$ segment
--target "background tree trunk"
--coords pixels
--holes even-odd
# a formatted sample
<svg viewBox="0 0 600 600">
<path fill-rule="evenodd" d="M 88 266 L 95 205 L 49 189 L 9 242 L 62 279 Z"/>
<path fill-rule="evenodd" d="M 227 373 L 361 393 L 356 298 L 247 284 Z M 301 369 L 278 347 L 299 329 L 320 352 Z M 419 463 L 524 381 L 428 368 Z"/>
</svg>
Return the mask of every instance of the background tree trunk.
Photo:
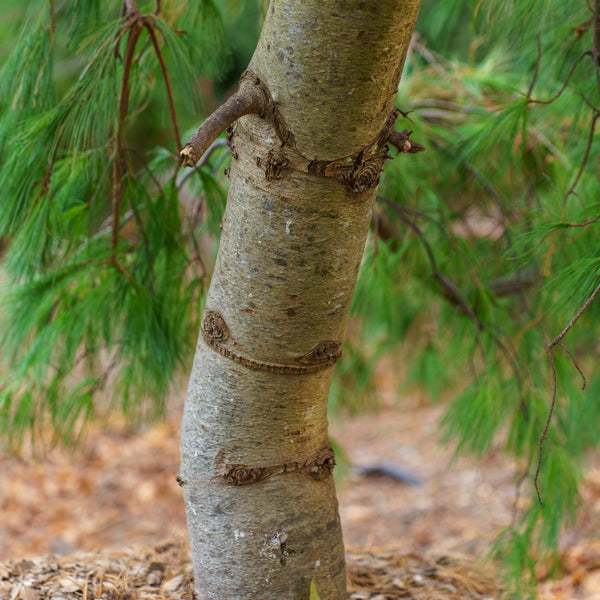
<svg viewBox="0 0 600 600">
<path fill-rule="evenodd" d="M 183 486 L 194 566 L 196 592 L 202 600 L 307 599 L 313 577 L 323 600 L 340 600 L 345 597 L 344 553 L 333 480 L 333 454 L 328 441 L 326 409 L 335 360 L 339 357 L 344 329 L 371 216 L 372 207 L 395 116 L 394 98 L 421 0 L 272 0 L 256 52 L 240 86 L 241 93 L 259 93 L 263 99 L 261 114 L 241 117 L 228 132 L 232 150 L 231 181 L 217 263 L 207 299 L 182 425 L 180 482 Z"/>
</svg>

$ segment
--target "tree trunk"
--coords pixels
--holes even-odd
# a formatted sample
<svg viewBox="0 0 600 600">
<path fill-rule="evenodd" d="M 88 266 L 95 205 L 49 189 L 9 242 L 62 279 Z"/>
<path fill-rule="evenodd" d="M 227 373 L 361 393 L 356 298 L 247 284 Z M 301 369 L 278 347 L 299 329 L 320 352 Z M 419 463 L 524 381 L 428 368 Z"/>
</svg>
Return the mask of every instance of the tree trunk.
<svg viewBox="0 0 600 600">
<path fill-rule="evenodd" d="M 229 195 L 216 267 L 208 295 L 183 418 L 179 482 L 183 486 L 194 568 L 196 594 L 203 600 L 307 600 L 313 578 L 322 600 L 345 599 L 344 552 L 332 473 L 334 459 L 327 432 L 326 405 L 336 359 L 340 356 L 342 339 L 383 163 L 388 156 L 388 142 L 396 144 L 394 99 L 421 0 L 272 0 L 256 52 L 240 84 L 240 93 L 204 129 L 218 129 L 244 113 L 227 131 L 232 151 Z"/>
</svg>

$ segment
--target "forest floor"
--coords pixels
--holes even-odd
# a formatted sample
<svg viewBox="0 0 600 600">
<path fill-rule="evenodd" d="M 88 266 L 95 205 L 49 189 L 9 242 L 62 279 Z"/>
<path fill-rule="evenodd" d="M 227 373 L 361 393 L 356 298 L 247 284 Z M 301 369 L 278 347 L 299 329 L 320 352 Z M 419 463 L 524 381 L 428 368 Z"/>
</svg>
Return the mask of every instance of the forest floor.
<svg viewBox="0 0 600 600">
<path fill-rule="evenodd" d="M 149 579 L 178 594 L 171 597 L 185 598 L 191 576 L 185 543 L 185 521 L 181 491 L 174 479 L 178 469 L 178 437 L 182 405 L 175 403 L 166 421 L 135 433 L 116 421 L 90 427 L 83 446 L 74 451 L 49 450 L 42 458 L 0 456 L 0 599 L 29 600 L 55 596 L 34 594 L 34 580 L 57 586 L 56 598 L 92 598 L 92 571 L 102 573 L 100 588 L 109 590 L 128 573 L 129 581 L 141 581 L 149 589 Z M 519 474 L 517 466 L 498 451 L 480 460 L 462 458 L 452 461 L 453 448 L 438 446 L 438 424 L 444 408 L 409 400 L 399 405 L 389 402 L 376 413 L 334 420 L 331 437 L 343 448 L 350 465 L 338 485 L 341 519 L 349 558 L 350 598 L 498 598 L 492 584 L 478 579 L 477 570 L 456 574 L 455 570 L 465 568 L 460 557 L 481 557 L 501 530 L 510 525 L 515 509 L 515 481 Z M 590 457 L 590 468 L 583 490 L 584 505 L 579 518 L 561 537 L 560 568 L 550 577 L 540 565 L 538 587 L 542 600 L 575 599 L 600 600 L 600 541 L 592 537 L 600 531 L 600 453 Z M 383 588 L 370 595 L 360 591 L 359 583 L 372 578 L 359 564 L 370 565 L 373 573 L 386 571 L 389 581 L 400 581 L 394 570 L 403 569 L 402 581 L 417 582 L 410 593 L 387 594 Z M 405 481 L 390 476 L 388 467 L 403 470 Z M 159 595 L 122 595 L 114 598 L 167 598 Z M 481 567 L 493 580 L 496 572 L 490 564 Z M 448 591 L 441 595 L 434 594 L 435 582 Z M 361 467 L 383 466 L 382 470 L 363 471 Z M 473 595 L 460 590 L 466 584 Z"/>
</svg>

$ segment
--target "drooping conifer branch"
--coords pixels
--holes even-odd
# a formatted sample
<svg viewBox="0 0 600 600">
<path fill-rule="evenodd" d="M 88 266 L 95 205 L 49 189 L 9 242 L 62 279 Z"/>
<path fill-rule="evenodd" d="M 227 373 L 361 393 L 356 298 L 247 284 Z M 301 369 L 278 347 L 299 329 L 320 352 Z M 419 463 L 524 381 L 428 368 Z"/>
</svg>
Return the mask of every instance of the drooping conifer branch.
<svg viewBox="0 0 600 600">
<path fill-rule="evenodd" d="M 593 61 L 598 91 L 600 95 L 600 0 L 594 0 L 593 6 L 590 0 L 586 0 L 588 7 L 592 14 L 592 26 L 593 32 L 592 49 L 584 52 L 574 61 L 560 90 L 548 100 L 535 99 L 531 97 L 539 72 L 542 55 L 541 43 L 538 38 L 538 54 L 533 76 L 528 90 L 527 97 L 529 103 L 544 105 L 551 104 L 561 97 L 568 85 L 579 63 L 586 57 L 591 57 Z M 600 117 L 600 110 L 590 102 L 582 95 L 583 99 L 593 111 L 586 149 L 578 170 L 572 183 L 562 199 L 565 205 L 568 197 L 574 193 L 589 159 L 592 144 L 594 139 L 596 123 Z M 567 223 L 566 227 L 584 227 L 595 222 L 598 219 L 590 219 L 581 224 Z"/>
<path fill-rule="evenodd" d="M 595 130 L 596 124 L 600 116 L 600 112 L 594 108 L 595 113 L 592 119 L 590 126 L 586 148 L 584 155 L 579 168 L 571 185 L 567 191 L 563 199 L 563 204 L 565 204 L 568 197 L 573 193 L 580 180 L 584 170 L 587 165 L 595 135 Z M 591 221 L 595 223 L 595 220 Z"/>
<path fill-rule="evenodd" d="M 113 194 L 111 250 L 115 250 L 118 242 L 120 214 L 124 190 L 123 185 L 123 137 L 124 123 L 126 118 L 128 105 L 130 75 L 138 39 L 143 29 L 143 24 L 140 19 L 140 15 L 134 0 L 126 0 L 125 4 L 128 12 L 129 22 L 127 26 L 129 30 L 126 47 L 119 100 L 119 110 L 116 137 L 116 146 L 113 161 Z"/>
<path fill-rule="evenodd" d="M 581 54 L 573 63 L 560 90 L 553 96 L 550 99 L 544 100 L 535 99 L 531 97 L 535 83 L 536 83 L 542 56 L 541 47 L 538 47 L 538 57 L 537 59 L 533 77 L 529 88 L 527 97 L 530 104 L 539 104 L 543 105 L 547 104 L 551 104 L 561 96 L 567 87 L 579 63 L 587 56 L 593 56 L 592 51 L 587 51 Z"/>
<path fill-rule="evenodd" d="M 595 0 L 594 7 L 589 6 L 593 14 L 593 42 L 592 53 L 596 66 L 600 69 L 600 0 Z"/>
<path fill-rule="evenodd" d="M 583 305 L 571 320 L 559 334 L 547 345 L 546 350 L 547 356 L 550 364 L 552 376 L 552 398 L 546 421 L 541 435 L 540 435 L 538 447 L 538 458 L 537 465 L 534 477 L 534 485 L 539 504 L 542 505 L 542 501 L 541 492 L 539 486 L 539 477 L 543 454 L 543 444 L 547 437 L 556 404 L 557 394 L 557 376 L 556 367 L 553 355 L 553 350 L 555 346 L 560 346 L 569 356 L 582 379 L 582 389 L 585 389 L 587 383 L 584 373 L 573 355 L 564 345 L 562 341 L 566 335 L 574 326 L 583 314 L 589 307 L 600 292 L 600 285 L 598 285 Z"/>
<path fill-rule="evenodd" d="M 440 284 L 444 298 L 453 305 L 458 307 L 471 321 L 475 328 L 477 341 L 482 350 L 483 359 L 487 363 L 485 352 L 480 334 L 484 331 L 493 338 L 495 343 L 508 362 L 516 378 L 521 397 L 523 396 L 523 382 L 520 368 L 517 359 L 517 351 L 513 348 L 509 348 L 492 328 L 478 317 L 470 300 L 457 284 L 440 272 L 434 252 L 424 233 L 415 220 L 409 218 L 404 207 L 402 207 L 388 198 L 378 195 L 377 199 L 391 208 L 405 225 L 409 227 L 419 238 L 426 252 L 432 271 L 433 278 Z"/>
<path fill-rule="evenodd" d="M 198 129 L 179 153 L 183 166 L 194 167 L 216 138 L 239 118 L 248 114 L 255 114 L 262 115 L 265 109 L 265 101 L 264 96 L 260 89 L 251 87 L 242 92 L 239 92 L 230 97 L 226 102 L 214 111 Z"/>
<path fill-rule="evenodd" d="M 162 73 L 165 86 L 171 121 L 177 147 L 177 153 L 181 151 L 182 145 L 178 125 L 173 94 L 167 67 L 163 54 L 160 48 L 153 23 L 146 16 L 143 20 L 144 26 L 148 31 L 152 43 L 161 68 Z M 159 9 L 160 4 L 157 4 L 157 12 Z"/>
</svg>

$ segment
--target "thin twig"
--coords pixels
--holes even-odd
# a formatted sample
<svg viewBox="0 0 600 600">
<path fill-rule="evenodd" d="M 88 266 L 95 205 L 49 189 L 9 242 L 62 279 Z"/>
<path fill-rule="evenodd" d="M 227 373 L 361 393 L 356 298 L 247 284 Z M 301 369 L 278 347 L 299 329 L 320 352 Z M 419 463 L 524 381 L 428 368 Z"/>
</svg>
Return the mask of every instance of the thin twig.
<svg viewBox="0 0 600 600">
<path fill-rule="evenodd" d="M 522 400 L 523 398 L 523 382 L 521 372 L 517 360 L 517 351 L 512 352 L 489 325 L 485 325 L 477 316 L 468 298 L 457 285 L 441 273 L 438 269 L 433 251 L 422 231 L 417 224 L 406 216 L 407 210 L 386 197 L 378 196 L 377 198 L 385 203 L 396 212 L 402 222 L 411 228 L 419 237 L 423 244 L 429 260 L 433 276 L 441 285 L 444 289 L 444 296 L 453 304 L 458 306 L 469 318 L 475 326 L 477 340 L 477 344 L 481 347 L 484 361 L 488 363 L 480 334 L 485 330 L 491 336 L 498 348 L 508 362 L 515 376 Z"/>
<path fill-rule="evenodd" d="M 586 378 L 584 374 L 575 357 L 562 342 L 558 342 L 555 344 L 563 349 L 570 358 L 575 368 L 578 372 L 582 380 L 582 391 L 586 389 L 587 382 Z"/>
<path fill-rule="evenodd" d="M 136 283 L 133 277 L 121 264 L 118 260 L 112 259 L 108 264 L 113 266 L 123 275 L 132 286 L 132 287 L 136 287 Z"/>
<path fill-rule="evenodd" d="M 191 238 L 195 254 L 193 261 L 199 264 L 201 271 L 200 276 L 202 279 L 206 278 L 208 271 L 202 257 L 201 250 L 197 239 L 192 228 L 190 232 L 190 238 Z"/>
<path fill-rule="evenodd" d="M 118 243 L 119 233 L 119 221 L 123 196 L 123 148 L 124 124 L 127 114 L 131 69 L 135 53 L 136 45 L 143 28 L 134 0 L 126 0 L 127 8 L 134 12 L 129 12 L 130 19 L 129 34 L 127 40 L 126 53 L 124 61 L 119 103 L 119 116 L 117 125 L 115 154 L 113 161 L 113 205 L 112 209 L 113 227 L 111 239 L 111 249 L 114 253 Z"/>
<path fill-rule="evenodd" d="M 144 42 L 144 43 L 141 49 L 140 49 L 134 62 L 137 64 L 140 62 L 148 46 L 151 42 L 150 37 L 148 37 Z"/>
<path fill-rule="evenodd" d="M 531 98 L 532 93 L 539 73 L 539 69 L 541 62 L 542 54 L 542 50 L 540 36 L 538 33 L 537 41 L 538 53 L 534 70 L 534 72 L 527 94 L 527 98 Z"/>
<path fill-rule="evenodd" d="M 600 221 L 600 215 L 598 215 L 598 216 L 580 223 L 570 222 L 561 223 L 561 227 L 562 226 L 569 228 L 575 228 L 586 227 L 597 222 L 599 219 Z"/>
<path fill-rule="evenodd" d="M 441 285 L 444 290 L 444 295 L 454 304 L 459 306 L 471 320 L 476 328 L 478 339 L 479 335 L 482 330 L 482 325 L 475 313 L 467 297 L 457 285 L 439 271 L 433 251 L 429 243 L 425 238 L 423 233 L 416 223 L 408 219 L 401 207 L 389 199 L 382 196 L 377 197 L 383 201 L 396 212 L 401 221 L 413 230 L 419 237 L 422 242 L 430 263 L 433 278 Z"/>
<path fill-rule="evenodd" d="M 160 182 L 150 168 L 145 160 L 143 156 L 139 151 L 134 148 L 124 148 L 123 150 L 130 153 L 138 159 L 142 167 L 147 173 L 152 180 L 161 196 L 165 196 L 162 186 Z M 134 178 L 134 175 L 131 176 Z"/>
<path fill-rule="evenodd" d="M 182 150 L 182 145 L 179 131 L 173 94 L 168 71 L 163 54 L 160 48 L 160 45 L 157 38 L 154 26 L 148 18 L 144 18 L 143 23 L 148 31 L 157 57 L 160 65 L 165 85 L 171 120 L 177 148 L 177 154 Z"/>
<path fill-rule="evenodd" d="M 423 45 L 416 41 L 413 36 L 411 40 L 411 44 L 418 53 L 440 74 L 444 77 L 448 74 L 446 69 L 441 65 L 441 61 L 439 59 L 445 60 L 442 56 L 433 52 L 429 50 Z"/>
<path fill-rule="evenodd" d="M 582 175 L 589 158 L 593 141 L 594 141 L 595 128 L 597 120 L 600 118 L 600 113 L 597 112 L 592 119 L 585 152 L 583 159 L 573 182 L 567 191 L 563 199 L 563 204 L 566 203 L 567 198 L 574 193 L 574 191 Z"/>
<path fill-rule="evenodd" d="M 544 105 L 552 103 L 560 97 L 566 88 L 576 68 L 579 63 L 584 57 L 592 55 L 591 51 L 586 51 L 576 59 L 572 65 L 570 70 L 564 83 L 560 90 L 551 98 L 547 100 L 540 100 L 531 98 L 529 95 L 527 96 L 529 103 L 540 104 Z M 532 90 L 532 86 L 530 86 L 530 93 Z M 535 82 L 535 75 L 534 80 Z"/>
<path fill-rule="evenodd" d="M 539 438 L 538 451 L 538 458 L 537 465 L 534 477 L 534 484 L 539 504 L 542 505 L 541 493 L 539 487 L 539 476 L 541 467 L 543 452 L 543 444 L 546 439 L 556 404 L 557 394 L 557 378 L 556 367 L 553 355 L 553 350 L 554 346 L 558 345 L 565 350 L 572 360 L 576 368 L 583 380 L 583 387 L 585 387 L 586 380 L 581 369 L 577 363 L 574 357 L 565 347 L 562 343 L 563 338 L 573 327 L 582 315 L 592 303 L 600 291 L 600 285 L 598 285 L 584 304 L 563 330 L 547 345 L 546 351 L 550 364 L 552 379 L 552 395 L 551 402 L 544 428 Z"/>
</svg>

